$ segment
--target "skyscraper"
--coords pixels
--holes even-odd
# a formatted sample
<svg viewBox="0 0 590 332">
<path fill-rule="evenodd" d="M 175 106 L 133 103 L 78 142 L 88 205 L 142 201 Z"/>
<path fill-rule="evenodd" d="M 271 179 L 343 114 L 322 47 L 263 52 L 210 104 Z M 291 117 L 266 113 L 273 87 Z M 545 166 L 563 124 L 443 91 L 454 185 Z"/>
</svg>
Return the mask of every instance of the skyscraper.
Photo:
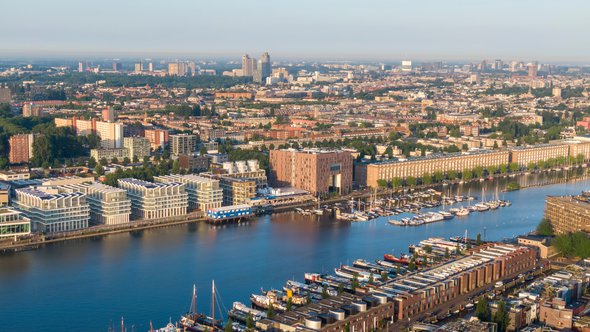
<svg viewBox="0 0 590 332">
<path fill-rule="evenodd" d="M 117 61 L 113 61 L 113 70 L 116 71 L 121 71 L 122 69 L 122 65 L 121 63 Z"/>
<path fill-rule="evenodd" d="M 253 79 L 256 83 L 260 83 L 261 84 L 265 82 L 266 78 L 270 76 L 272 71 L 271 68 L 270 55 L 266 52 L 264 53 L 263 53 L 260 60 L 259 59 L 257 65 L 256 69 L 253 74 Z"/>
<path fill-rule="evenodd" d="M 246 77 L 252 77 L 255 67 L 256 61 L 254 58 L 250 58 L 248 54 L 244 54 L 242 57 L 242 75 Z"/>
<path fill-rule="evenodd" d="M 538 73 L 538 64 L 535 60 L 534 62 L 528 64 L 528 76 L 531 78 L 536 78 Z"/>
<path fill-rule="evenodd" d="M 85 70 L 85 64 L 83 62 L 79 62 L 78 65 L 78 72 L 84 72 Z"/>
<path fill-rule="evenodd" d="M 8 103 L 11 101 L 12 97 L 11 91 L 9 87 L 0 85 L 0 103 Z"/>
</svg>

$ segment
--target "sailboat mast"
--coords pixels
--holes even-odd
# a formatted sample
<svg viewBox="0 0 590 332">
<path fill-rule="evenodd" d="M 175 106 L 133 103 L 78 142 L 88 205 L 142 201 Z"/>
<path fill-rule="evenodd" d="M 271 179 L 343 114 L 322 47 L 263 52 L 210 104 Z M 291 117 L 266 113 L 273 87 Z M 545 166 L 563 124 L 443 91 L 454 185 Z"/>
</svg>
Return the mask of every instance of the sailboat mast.
<svg viewBox="0 0 590 332">
<path fill-rule="evenodd" d="M 192 313 L 196 313 L 197 309 L 196 308 L 196 286 L 194 283 L 193 288 L 193 290 L 191 306 L 190 312 Z"/>
<path fill-rule="evenodd" d="M 212 305 L 211 309 L 212 315 L 212 328 L 214 332 L 215 330 L 215 284 L 213 279 L 212 282 Z"/>
</svg>

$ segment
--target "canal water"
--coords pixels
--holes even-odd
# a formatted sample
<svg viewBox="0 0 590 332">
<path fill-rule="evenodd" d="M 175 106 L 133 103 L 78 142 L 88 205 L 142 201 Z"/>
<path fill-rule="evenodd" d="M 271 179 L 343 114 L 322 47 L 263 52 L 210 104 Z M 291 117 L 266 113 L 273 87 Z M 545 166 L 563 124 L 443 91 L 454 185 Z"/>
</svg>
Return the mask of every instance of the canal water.
<svg viewBox="0 0 590 332">
<path fill-rule="evenodd" d="M 265 289 L 281 287 L 287 279 L 293 278 L 302 281 L 304 272 L 333 272 L 333 268 L 360 258 L 374 260 L 386 253 L 405 254 L 409 245 L 431 236 L 444 237 L 463 235 L 466 229 L 472 238 L 479 232 L 488 240 L 499 240 L 532 231 L 542 217 L 545 196 L 573 194 L 590 189 L 590 179 L 533 188 L 507 193 L 503 196 L 514 204 L 510 207 L 482 213 L 474 213 L 465 218 L 415 227 L 400 227 L 388 225 L 385 218 L 369 222 L 355 223 L 337 221 L 327 216 L 302 216 L 295 213 L 286 213 L 260 217 L 247 224 L 219 226 L 195 224 L 54 244 L 32 251 L 0 256 L 0 330 L 73 331 L 107 331 L 112 324 L 118 332 L 121 316 L 125 318 L 127 331 L 148 331 L 150 320 L 158 327 L 165 325 L 170 318 L 173 322 L 189 309 L 193 284 L 198 288 L 198 306 L 201 311 L 209 313 L 211 280 L 215 280 L 222 309 L 231 307 L 233 300 L 248 303 L 249 294 Z M 481 196 L 481 182 L 450 188 L 452 192 Z M 495 186 L 486 182 L 488 199 L 494 195 Z"/>
</svg>

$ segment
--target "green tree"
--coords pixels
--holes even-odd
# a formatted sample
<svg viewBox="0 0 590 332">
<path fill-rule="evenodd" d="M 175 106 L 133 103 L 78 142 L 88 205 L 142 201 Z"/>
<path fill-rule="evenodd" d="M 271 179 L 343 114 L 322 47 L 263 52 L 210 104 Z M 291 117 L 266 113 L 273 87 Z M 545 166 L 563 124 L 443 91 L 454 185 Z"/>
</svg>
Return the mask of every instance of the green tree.
<svg viewBox="0 0 590 332">
<path fill-rule="evenodd" d="M 137 155 L 134 155 L 132 160 L 134 164 L 135 163 L 138 163 L 139 161 L 139 159 Z"/>
<path fill-rule="evenodd" d="M 445 252 L 444 256 L 446 259 L 450 258 L 450 253 L 448 248 L 445 248 Z"/>
<path fill-rule="evenodd" d="M 180 169 L 179 160 L 177 159 L 178 160 L 174 160 L 172 169 L 172 173 L 174 174 L 178 174 L 180 173 Z"/>
<path fill-rule="evenodd" d="M 338 294 L 339 295 L 343 293 L 344 291 L 344 285 L 343 283 L 339 283 L 337 292 Z"/>
<path fill-rule="evenodd" d="M 518 163 L 514 162 L 511 162 L 509 165 L 510 172 L 515 172 L 519 170 L 519 166 Z"/>
<path fill-rule="evenodd" d="M 507 166 L 503 164 L 501 164 L 499 170 L 501 174 L 503 174 L 507 173 Z"/>
<path fill-rule="evenodd" d="M 548 219 L 544 218 L 543 218 L 538 225 L 536 229 L 537 234 L 538 234 L 542 236 L 553 236 L 553 229 L 552 225 Z"/>
<path fill-rule="evenodd" d="M 131 162 L 130 158 L 128 157 L 124 157 L 123 162 L 125 165 L 130 164 Z"/>
<path fill-rule="evenodd" d="M 286 306 L 286 311 L 291 311 L 292 309 L 292 300 L 290 297 L 287 301 Z"/>
<path fill-rule="evenodd" d="M 384 282 L 388 280 L 388 276 L 387 272 L 383 271 L 381 274 L 381 280 Z"/>
<path fill-rule="evenodd" d="M 431 178 L 430 174 L 426 173 L 422 176 L 422 183 L 425 185 L 430 185 L 432 182 L 432 176 Z"/>
<path fill-rule="evenodd" d="M 457 179 L 457 172 L 454 170 L 450 170 L 447 174 L 447 176 L 449 180 L 453 180 Z"/>
<path fill-rule="evenodd" d="M 252 313 L 249 312 L 246 317 L 246 326 L 249 330 L 253 329 L 255 325 L 254 320 Z"/>
<path fill-rule="evenodd" d="M 323 299 L 327 299 L 329 296 L 328 291 L 326 286 L 325 285 L 322 289 L 322 297 Z"/>
<path fill-rule="evenodd" d="M 95 167 L 94 171 L 98 177 L 103 176 L 105 172 L 105 170 L 103 166 L 101 165 L 99 165 Z"/>
<path fill-rule="evenodd" d="M 233 321 L 231 317 L 229 317 L 225 325 L 224 330 L 226 332 L 233 332 Z"/>
<path fill-rule="evenodd" d="M 498 330 L 498 332 L 505 332 L 507 329 L 510 320 L 506 304 L 504 301 L 499 301 L 497 307 L 496 311 L 493 318 L 493 322 L 497 324 Z"/>
<path fill-rule="evenodd" d="M 416 178 L 411 176 L 410 176 L 405 179 L 406 183 L 409 187 L 414 187 L 416 184 Z"/>
<path fill-rule="evenodd" d="M 462 172 L 462 179 L 464 180 L 468 180 L 472 179 L 473 175 L 472 171 L 468 169 L 464 169 Z"/>
<path fill-rule="evenodd" d="M 111 161 L 113 164 L 118 164 L 118 158 L 117 157 L 113 157 Z"/>
<path fill-rule="evenodd" d="M 267 318 L 272 319 L 275 315 L 274 309 L 272 303 L 268 303 L 270 304 L 268 305 L 266 315 L 267 313 Z"/>
<path fill-rule="evenodd" d="M 93 168 L 96 167 L 97 163 L 94 157 L 90 157 L 88 160 L 88 166 L 89 168 Z"/>
<path fill-rule="evenodd" d="M 108 160 L 104 157 L 102 158 L 101 158 L 99 162 L 101 166 L 105 166 L 108 165 Z"/>
<path fill-rule="evenodd" d="M 482 234 L 478 233 L 476 239 L 476 245 L 479 246 L 482 244 L 481 235 Z"/>
<path fill-rule="evenodd" d="M 358 273 L 355 272 L 351 281 L 351 287 L 353 292 L 357 291 L 356 290 L 360 285 L 358 277 Z"/>
<path fill-rule="evenodd" d="M 370 284 L 374 284 L 374 277 L 373 272 L 371 272 L 369 277 L 368 279 L 368 283 Z"/>
<path fill-rule="evenodd" d="M 401 187 L 403 183 L 403 180 L 401 178 L 397 177 L 392 179 L 392 187 L 395 189 L 397 189 Z"/>
<path fill-rule="evenodd" d="M 475 313 L 476 317 L 482 321 L 486 322 L 490 320 L 490 316 L 488 300 L 486 296 L 481 296 L 478 300 L 476 307 Z"/>
<path fill-rule="evenodd" d="M 380 180 L 377 180 L 377 185 L 378 183 L 379 188 L 385 188 L 389 185 L 388 184 L 387 180 L 382 179 L 378 179 Z"/>
</svg>

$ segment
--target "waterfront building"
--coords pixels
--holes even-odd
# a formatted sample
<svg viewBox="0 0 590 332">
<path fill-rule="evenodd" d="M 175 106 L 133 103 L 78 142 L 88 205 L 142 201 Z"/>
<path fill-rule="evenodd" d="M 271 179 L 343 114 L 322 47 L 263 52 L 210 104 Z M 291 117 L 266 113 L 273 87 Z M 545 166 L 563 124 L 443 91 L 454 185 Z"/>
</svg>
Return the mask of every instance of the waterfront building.
<svg viewBox="0 0 590 332">
<path fill-rule="evenodd" d="M 546 201 L 544 217 L 551 223 L 554 233 L 559 235 L 574 232 L 582 231 L 590 234 L 590 203 L 588 197 L 580 196 L 581 197 L 563 196 L 547 196 Z"/>
<path fill-rule="evenodd" d="M 37 232 L 50 233 L 72 231 L 87 228 L 90 220 L 90 211 L 85 194 L 78 192 L 66 192 L 60 191 L 58 187 L 46 186 L 41 186 L 37 187 L 30 187 L 15 189 L 15 199 L 12 204 L 19 210 L 23 212 L 25 216 L 31 220 L 33 230 Z"/>
<path fill-rule="evenodd" d="M 125 137 L 123 140 L 123 144 L 124 148 L 128 150 L 128 157 L 132 160 L 135 156 L 140 162 L 145 157 L 150 155 L 150 143 L 148 139 L 141 137 Z"/>
<path fill-rule="evenodd" d="M 59 188 L 67 192 L 80 192 L 86 195 L 90 210 L 90 222 L 94 225 L 115 225 L 129 223 L 131 211 L 131 202 L 125 190 L 100 183 L 96 182 L 92 183 L 83 183 L 63 185 Z"/>
<path fill-rule="evenodd" d="M 205 172 L 209 170 L 209 158 L 196 153 L 191 154 L 181 154 L 178 156 L 179 166 L 180 169 L 190 172 L 197 173 Z"/>
<path fill-rule="evenodd" d="M 388 161 L 380 162 L 367 165 L 366 177 L 367 181 L 366 185 L 372 187 L 378 187 L 378 180 L 382 179 L 388 181 L 390 181 L 396 178 L 404 179 L 408 177 L 421 177 L 425 174 L 432 174 L 436 172 L 447 173 L 450 171 L 462 172 L 465 168 L 470 170 L 479 166 L 484 167 L 506 165 L 509 163 L 509 151 L 505 150 L 501 151 L 493 151 L 483 150 L 463 153 L 449 154 L 444 155 L 436 154 L 424 157 L 411 158 L 406 160 Z"/>
<path fill-rule="evenodd" d="M 316 331 L 329 332 L 344 331 L 346 325 L 352 331 L 377 330 L 381 327 L 380 323 L 387 322 L 408 321 L 438 306 L 479 290 L 484 290 L 499 281 L 530 271 L 537 266 L 536 251 L 531 248 L 500 243 L 490 243 L 470 250 L 466 255 L 437 266 L 414 273 L 410 273 L 388 281 L 372 291 L 370 295 L 362 296 L 345 293 L 280 314 L 271 319 L 263 319 L 256 324 L 264 330 L 276 330 L 293 331 L 297 326 Z"/>
<path fill-rule="evenodd" d="M 181 154 L 188 154 L 195 153 L 197 148 L 197 136 L 189 134 L 180 134 L 176 135 L 170 135 L 170 139 L 171 151 L 172 155 L 177 156 Z"/>
<path fill-rule="evenodd" d="M 31 233 L 31 223 L 30 219 L 26 218 L 21 212 L 13 209 L 4 207 L 5 208 L 0 208 L 0 239 L 12 237 L 12 238 L 16 239 L 17 237 L 27 235 Z"/>
<path fill-rule="evenodd" d="M 33 150 L 32 146 L 34 141 L 35 135 L 33 134 L 19 134 L 10 136 L 9 141 L 10 148 L 9 155 L 9 162 L 12 164 L 28 163 L 33 156 Z"/>
<path fill-rule="evenodd" d="M 200 175 L 220 180 L 219 181 L 223 192 L 223 205 L 227 206 L 245 204 L 249 204 L 252 199 L 256 197 L 256 183 L 254 180 L 239 178 L 235 178 L 224 176 L 220 176 L 204 173 Z"/>
<path fill-rule="evenodd" d="M 561 157 L 566 158 L 569 156 L 569 145 L 559 143 L 561 144 L 543 144 L 528 146 L 522 146 L 511 149 L 511 162 L 518 163 L 519 166 L 526 167 L 530 163 L 537 163 L 540 161 L 544 161 Z"/>
<path fill-rule="evenodd" d="M 154 177 L 155 182 L 170 183 L 182 183 L 186 185 L 186 191 L 188 195 L 188 206 L 189 210 L 194 210 L 207 211 L 210 209 L 221 207 L 223 199 L 223 192 L 220 186 L 220 181 L 215 179 L 189 174 L 191 175 L 179 175 L 167 175 Z"/>
<path fill-rule="evenodd" d="M 240 161 L 230 162 L 232 161 L 226 161 L 221 164 L 221 168 L 214 169 L 214 173 L 226 177 L 247 179 L 255 181 L 256 185 L 256 189 L 265 189 L 268 185 L 266 173 L 265 169 L 260 169 L 258 160 L 254 160 Z"/>
<path fill-rule="evenodd" d="M 347 194 L 352 190 L 353 164 L 352 154 L 349 151 L 335 150 L 305 149 L 305 150 L 286 149 L 284 150 L 271 150 L 269 158 L 270 162 L 269 182 L 272 187 L 283 187 L 288 186 L 308 191 L 314 195 L 336 192 L 340 194 Z"/>
<path fill-rule="evenodd" d="M 129 150 L 126 148 L 116 148 L 106 149 L 100 148 L 102 149 L 90 149 L 90 156 L 96 160 L 97 162 L 104 158 L 110 163 L 115 157 L 118 161 L 122 161 L 124 158 L 129 157 Z"/>
<path fill-rule="evenodd" d="M 246 218 L 252 216 L 252 207 L 246 204 L 237 205 L 229 206 L 214 208 L 207 210 L 207 215 L 210 219 L 215 220 L 220 220 L 235 219 Z"/>
<path fill-rule="evenodd" d="M 146 219 L 156 219 L 180 216 L 187 214 L 188 202 L 188 196 L 185 189 L 185 185 L 177 182 L 163 183 L 156 183 L 130 178 L 118 179 L 119 187 L 127 191 L 128 196 L 131 201 L 131 216 L 133 220 Z"/>
</svg>

